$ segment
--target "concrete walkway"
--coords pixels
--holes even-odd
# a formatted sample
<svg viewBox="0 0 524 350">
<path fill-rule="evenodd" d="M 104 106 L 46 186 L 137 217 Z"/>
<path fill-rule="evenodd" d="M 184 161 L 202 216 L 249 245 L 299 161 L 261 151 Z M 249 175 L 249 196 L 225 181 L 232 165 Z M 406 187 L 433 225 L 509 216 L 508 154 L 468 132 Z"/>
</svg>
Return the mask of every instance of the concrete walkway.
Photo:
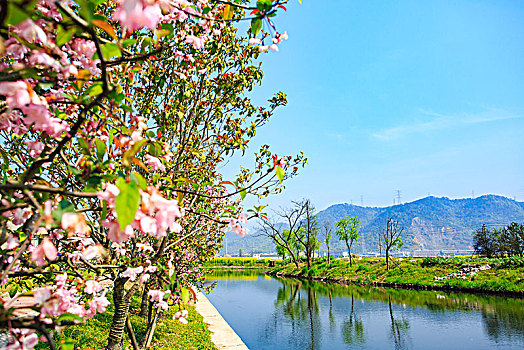
<svg viewBox="0 0 524 350">
<path fill-rule="evenodd" d="M 218 349 L 237 350 L 249 350 L 240 338 L 224 319 L 213 305 L 208 300 L 203 293 L 199 292 L 197 294 L 196 310 L 203 318 L 211 333 L 211 339 Z"/>
</svg>

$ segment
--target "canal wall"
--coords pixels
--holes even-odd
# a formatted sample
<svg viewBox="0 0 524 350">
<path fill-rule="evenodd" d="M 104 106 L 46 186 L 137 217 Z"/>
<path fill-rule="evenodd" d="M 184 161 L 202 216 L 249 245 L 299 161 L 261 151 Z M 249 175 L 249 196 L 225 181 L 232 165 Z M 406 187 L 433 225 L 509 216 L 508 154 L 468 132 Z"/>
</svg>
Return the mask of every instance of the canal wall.
<svg viewBox="0 0 524 350">
<path fill-rule="evenodd" d="M 211 339 L 217 348 L 223 350 L 249 350 L 242 340 L 219 313 L 217 309 L 213 306 L 203 293 L 199 292 L 197 294 L 197 300 L 195 304 L 196 311 L 203 317 L 203 321 L 207 324 L 211 334 Z"/>
</svg>

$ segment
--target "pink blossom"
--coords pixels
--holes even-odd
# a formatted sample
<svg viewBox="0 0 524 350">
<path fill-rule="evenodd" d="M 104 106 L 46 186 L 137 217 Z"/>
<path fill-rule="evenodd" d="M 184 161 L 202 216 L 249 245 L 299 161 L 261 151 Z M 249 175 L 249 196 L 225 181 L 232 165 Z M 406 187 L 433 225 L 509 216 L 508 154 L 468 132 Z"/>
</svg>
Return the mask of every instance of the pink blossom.
<svg viewBox="0 0 524 350">
<path fill-rule="evenodd" d="M 264 52 L 268 52 L 269 48 L 269 46 L 262 45 L 258 47 L 259 52 L 263 53 Z"/>
<path fill-rule="evenodd" d="M 45 145 L 44 144 L 44 143 L 36 141 L 37 142 L 26 142 L 29 150 L 30 150 L 30 155 L 34 158 L 36 158 L 43 150 Z"/>
<path fill-rule="evenodd" d="M 245 213 L 240 213 L 238 217 L 238 221 L 242 223 L 247 223 L 247 221 L 248 215 Z"/>
<path fill-rule="evenodd" d="M 257 45 L 261 43 L 261 40 L 257 38 L 250 38 L 249 40 L 249 44 L 252 45 Z"/>
<path fill-rule="evenodd" d="M 30 19 L 28 19 L 15 26 L 14 26 L 16 30 L 23 39 L 30 42 L 38 42 L 43 44 L 47 44 L 47 37 L 44 31 Z"/>
<path fill-rule="evenodd" d="M 124 242 L 133 237 L 134 237 L 134 233 L 133 229 L 131 225 L 125 227 L 124 231 L 121 231 L 119 223 L 115 220 L 105 220 L 101 223 L 104 227 L 108 228 L 108 233 L 107 237 L 112 241 L 118 243 Z"/>
<path fill-rule="evenodd" d="M 102 290 L 102 285 L 98 282 L 94 280 L 87 280 L 85 284 L 84 292 L 88 294 L 93 294 Z"/>
<path fill-rule="evenodd" d="M 19 246 L 19 242 L 20 243 L 18 238 L 13 236 L 9 236 L 9 237 L 6 242 L 6 250 L 11 250 Z"/>
<path fill-rule="evenodd" d="M 150 296 L 150 301 L 155 302 L 155 301 L 159 302 L 159 301 L 163 300 L 165 294 L 166 293 L 160 290 L 150 290 L 148 293 L 149 298 Z"/>
<path fill-rule="evenodd" d="M 88 235 L 91 231 L 85 220 L 85 218 L 82 214 L 70 213 L 64 213 L 61 220 L 61 225 L 64 229 L 69 231 L 69 233 L 75 233 L 84 235 Z"/>
<path fill-rule="evenodd" d="M 165 167 L 158 158 L 155 157 L 148 154 L 145 155 L 146 160 L 146 164 L 156 171 L 156 170 L 165 171 L 166 169 Z"/>
<path fill-rule="evenodd" d="M 147 274 L 145 274 L 140 277 L 140 281 L 143 285 L 148 279 L 149 281 L 150 275 L 146 273 Z"/>
<path fill-rule="evenodd" d="M 180 317 L 179 320 L 180 323 L 185 325 L 188 324 L 188 320 L 184 317 Z"/>
<path fill-rule="evenodd" d="M 158 4 L 140 0 L 121 0 L 119 3 L 117 8 L 113 14 L 113 18 L 119 21 L 122 26 L 132 31 L 143 27 L 147 27 L 152 30 L 155 29 L 162 16 L 160 8 Z"/>
<path fill-rule="evenodd" d="M 105 296 L 98 296 L 100 297 L 95 297 L 93 300 L 88 302 L 88 304 L 90 308 L 90 310 L 93 310 L 99 313 L 103 313 L 110 304 L 110 303 Z"/>
<path fill-rule="evenodd" d="M 33 349 L 38 343 L 38 337 L 36 333 L 31 333 L 33 334 L 28 335 L 23 338 L 22 345 L 22 349 Z"/>
<path fill-rule="evenodd" d="M 6 103 L 9 108 L 20 108 L 30 103 L 31 99 L 28 88 L 28 84 L 23 81 L 18 81 L 14 82 L 0 82 L 0 95 L 6 96 Z"/>
<path fill-rule="evenodd" d="M 85 316 L 87 312 L 85 308 L 81 305 L 75 302 L 76 303 L 72 303 L 67 310 L 67 312 L 74 314 L 80 317 L 84 317 Z"/>
<path fill-rule="evenodd" d="M 122 277 L 126 277 L 130 278 L 131 281 L 135 281 L 137 277 L 137 276 L 143 272 L 143 268 L 141 265 L 140 267 L 134 268 L 129 268 L 121 274 Z"/>
<path fill-rule="evenodd" d="M 279 50 L 278 46 L 275 44 L 271 44 L 273 45 L 269 46 L 269 49 L 274 51 L 278 52 Z"/>
<path fill-rule="evenodd" d="M 109 202 L 113 202 L 116 198 L 120 192 L 120 191 L 116 185 L 108 183 L 104 183 L 102 187 L 103 189 L 104 190 L 97 193 L 97 198 L 101 200 L 105 200 Z"/>
<path fill-rule="evenodd" d="M 157 223 L 155 219 L 149 216 L 144 216 L 144 217 L 140 219 L 140 229 L 145 233 L 149 234 L 153 236 L 156 236 L 157 232 Z"/>
<path fill-rule="evenodd" d="M 63 273 L 65 274 L 56 275 L 55 279 L 57 287 L 59 289 L 64 287 L 67 280 L 67 273 Z"/>
<path fill-rule="evenodd" d="M 95 258 L 103 254 L 104 254 L 105 250 L 100 244 L 94 244 L 96 245 L 92 245 L 85 249 L 82 253 L 82 258 L 86 260 L 90 260 Z"/>
<path fill-rule="evenodd" d="M 33 293 L 33 295 L 36 300 L 40 305 L 49 300 L 51 296 L 51 292 L 50 288 L 46 287 L 35 290 Z"/>
<path fill-rule="evenodd" d="M 205 40 L 201 38 L 197 37 L 193 35 L 187 35 L 185 41 L 193 46 L 194 49 L 201 49 L 205 47 Z"/>
<path fill-rule="evenodd" d="M 40 245 L 34 250 L 31 255 L 31 259 L 35 264 L 42 267 L 45 263 L 44 257 L 51 261 L 55 260 L 57 257 L 57 250 L 53 243 L 47 238 L 44 238 Z"/>
</svg>

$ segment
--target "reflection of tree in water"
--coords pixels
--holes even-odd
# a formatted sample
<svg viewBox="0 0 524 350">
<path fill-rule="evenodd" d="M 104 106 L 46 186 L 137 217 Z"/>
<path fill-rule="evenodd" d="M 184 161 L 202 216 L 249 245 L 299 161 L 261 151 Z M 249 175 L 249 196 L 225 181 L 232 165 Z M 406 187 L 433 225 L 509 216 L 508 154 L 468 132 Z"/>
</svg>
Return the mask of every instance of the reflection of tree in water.
<svg viewBox="0 0 524 350">
<path fill-rule="evenodd" d="M 355 314 L 355 309 L 354 304 L 355 302 L 353 292 L 351 295 L 351 308 L 349 318 L 345 320 L 342 326 L 342 331 L 341 331 L 344 342 L 349 346 L 362 345 L 365 343 L 364 330 L 363 322 L 359 316 Z"/>
<path fill-rule="evenodd" d="M 407 349 L 411 347 L 411 340 L 408 332 L 410 327 L 408 321 L 404 319 L 398 320 L 394 318 L 391 300 L 391 297 L 388 297 L 388 301 L 389 311 L 391 322 L 391 334 L 390 334 L 394 341 L 395 349 Z"/>
<path fill-rule="evenodd" d="M 506 303 L 502 303 L 490 305 L 481 305 L 481 310 L 484 327 L 489 337 L 496 342 L 510 338 L 519 340 L 524 346 L 524 301 L 517 299 L 509 299 Z M 517 300 L 521 302 L 516 303 Z"/>
<path fill-rule="evenodd" d="M 274 319 L 266 325 L 276 331 L 282 326 L 282 317 L 289 322 L 293 334 L 287 336 L 296 338 L 289 348 L 298 349 L 317 349 L 321 343 L 321 328 L 318 303 L 317 299 L 324 296 L 329 299 L 329 330 L 331 335 L 337 333 L 337 329 L 341 330 L 344 342 L 351 348 L 365 346 L 366 341 L 363 323 L 359 317 L 358 307 L 354 307 L 355 300 L 387 302 L 390 319 L 388 330 L 391 340 L 396 349 L 412 348 L 409 323 L 403 318 L 399 319 L 395 317 L 395 305 L 401 305 L 413 308 L 422 308 L 428 311 L 423 316 L 440 323 L 445 312 L 467 313 L 481 313 L 485 330 L 489 338 L 498 343 L 510 340 L 524 345 L 524 299 L 457 293 L 451 293 L 354 286 L 348 286 L 277 278 L 282 284 L 278 291 Z M 337 313 L 333 309 L 333 299 L 337 297 L 351 298 L 352 307 L 348 318 L 341 320 L 342 324 L 336 322 Z"/>
<path fill-rule="evenodd" d="M 292 331 L 292 335 L 289 340 L 294 344 L 290 344 L 293 348 L 308 349 L 320 349 L 322 331 L 316 292 L 311 286 L 305 285 L 301 282 L 286 280 L 281 280 L 282 284 L 281 288 L 277 291 L 277 299 L 275 305 L 277 312 L 282 312 L 285 318 L 289 320 Z M 275 322 L 277 323 L 278 315 L 274 315 Z"/>
</svg>

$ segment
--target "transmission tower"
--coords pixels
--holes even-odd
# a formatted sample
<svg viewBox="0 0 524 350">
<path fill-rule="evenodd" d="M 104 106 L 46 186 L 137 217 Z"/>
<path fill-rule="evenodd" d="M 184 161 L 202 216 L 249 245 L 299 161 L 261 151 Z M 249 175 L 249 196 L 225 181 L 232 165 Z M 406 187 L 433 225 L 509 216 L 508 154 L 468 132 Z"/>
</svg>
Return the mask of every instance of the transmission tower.
<svg viewBox="0 0 524 350">
<path fill-rule="evenodd" d="M 401 190 L 397 190 L 396 192 L 397 196 L 397 204 L 401 204 Z"/>
</svg>

